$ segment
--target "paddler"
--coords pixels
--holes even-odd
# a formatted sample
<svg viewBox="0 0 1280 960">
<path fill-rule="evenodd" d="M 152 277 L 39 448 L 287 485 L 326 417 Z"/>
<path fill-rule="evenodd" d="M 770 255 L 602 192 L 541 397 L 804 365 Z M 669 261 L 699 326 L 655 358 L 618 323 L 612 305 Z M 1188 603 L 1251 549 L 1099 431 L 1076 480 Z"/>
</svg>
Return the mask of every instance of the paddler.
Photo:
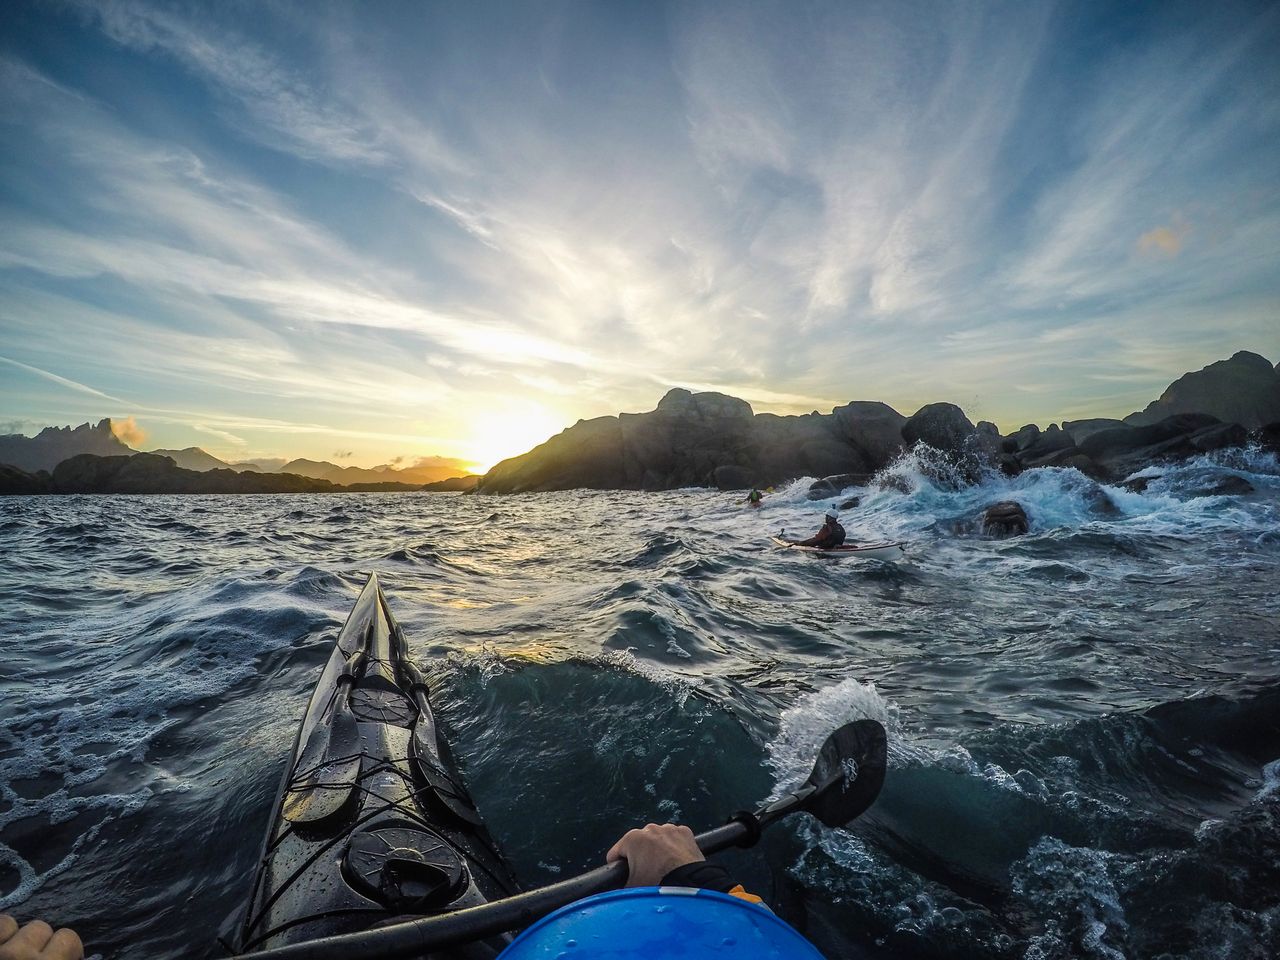
<svg viewBox="0 0 1280 960">
<path fill-rule="evenodd" d="M 757 488 L 753 487 L 747 498 L 748 505 L 755 508 L 760 508 L 763 497 L 762 492 Z"/>
<path fill-rule="evenodd" d="M 822 549 L 832 549 L 843 544 L 847 534 L 838 520 L 838 514 L 833 507 L 825 513 L 823 525 L 815 535 L 806 540 L 790 542 L 795 546 L 814 547 Z"/>
<path fill-rule="evenodd" d="M 605 957 L 653 960 L 666 956 L 785 957 L 789 960 L 824 960 L 812 944 L 763 905 L 760 898 L 745 891 L 722 867 L 705 860 L 690 829 L 677 824 L 652 824 L 629 831 L 606 853 L 607 862 L 627 860 L 629 889 L 599 894 L 574 902 L 525 930 L 503 953 L 499 960 L 536 960 L 552 956 L 572 956 L 580 960 L 601 960 Z"/>
<path fill-rule="evenodd" d="M 732 878 L 724 867 L 706 860 L 696 844 L 692 830 L 684 825 L 648 823 L 644 828 L 629 830 L 606 854 L 607 864 L 622 859 L 628 862 L 628 887 L 665 886 L 711 889 L 754 903 L 762 903 L 761 898 L 748 892 Z"/>
</svg>

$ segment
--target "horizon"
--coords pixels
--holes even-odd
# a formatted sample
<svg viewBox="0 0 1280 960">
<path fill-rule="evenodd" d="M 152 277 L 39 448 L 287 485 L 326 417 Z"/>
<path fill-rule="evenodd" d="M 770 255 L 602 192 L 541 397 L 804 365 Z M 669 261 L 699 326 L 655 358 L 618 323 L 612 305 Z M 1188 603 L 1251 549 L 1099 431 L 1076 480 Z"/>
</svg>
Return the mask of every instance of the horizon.
<svg viewBox="0 0 1280 960">
<path fill-rule="evenodd" d="M 740 396 L 757 412 L 798 414 L 879 399 L 905 414 L 944 400 L 1008 432 L 1026 423 L 1123 416 L 1143 408 L 1178 377 L 1244 350 L 1280 360 L 1280 188 L 1274 174 L 1280 136 L 1280 8 L 1262 2 L 1125 8 L 1092 3 L 904 7 L 743 4 L 484 6 L 455 9 L 288 4 L 204 9 L 121 1 L 11 4 L 0 44 L 6 155 L 0 180 L 0 434 L 109 418 L 134 425 L 145 448 L 199 447 L 228 462 L 274 457 L 379 465 L 441 456 L 480 472 L 586 418 L 649 409 L 672 387 Z"/>
</svg>

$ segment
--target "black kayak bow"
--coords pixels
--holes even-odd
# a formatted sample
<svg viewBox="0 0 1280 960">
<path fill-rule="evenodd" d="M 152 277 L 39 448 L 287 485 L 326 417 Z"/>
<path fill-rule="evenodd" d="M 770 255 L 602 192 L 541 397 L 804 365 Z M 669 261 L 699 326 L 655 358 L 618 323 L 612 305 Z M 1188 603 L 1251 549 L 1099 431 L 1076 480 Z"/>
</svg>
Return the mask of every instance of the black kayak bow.
<svg viewBox="0 0 1280 960">
<path fill-rule="evenodd" d="M 544 916 L 581 898 L 624 886 L 629 871 L 625 860 L 619 860 L 565 881 L 489 903 L 437 916 L 270 949 L 251 955 L 256 960 L 379 960 L 420 956 L 436 950 L 525 927 Z M 738 813 L 726 824 L 694 837 L 703 854 L 712 854 L 735 846 L 750 847 L 759 840 L 762 830 L 797 811 L 807 812 L 829 827 L 844 827 L 868 809 L 880 792 L 885 777 L 887 746 L 885 730 L 876 720 L 864 719 L 841 726 L 823 743 L 811 774 L 798 789 L 751 812 Z"/>
</svg>

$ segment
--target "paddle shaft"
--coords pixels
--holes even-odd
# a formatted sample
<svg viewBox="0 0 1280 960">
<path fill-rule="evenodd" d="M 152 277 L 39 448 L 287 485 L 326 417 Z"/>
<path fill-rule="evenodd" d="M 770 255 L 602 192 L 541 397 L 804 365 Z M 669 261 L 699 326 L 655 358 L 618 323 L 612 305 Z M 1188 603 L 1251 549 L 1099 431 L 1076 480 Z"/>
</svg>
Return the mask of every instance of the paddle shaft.
<svg viewBox="0 0 1280 960">
<path fill-rule="evenodd" d="M 629 870 L 625 860 L 619 860 L 564 881 L 494 902 L 428 918 L 413 920 L 378 929 L 354 932 L 276 948 L 249 955 L 259 960 L 381 960 L 420 956 L 432 951 L 525 927 L 553 911 L 588 896 L 625 886 Z M 801 807 L 815 789 L 807 786 L 765 806 L 754 814 L 755 820 L 741 818 L 695 836 L 695 842 L 705 856 L 736 846 L 751 846 L 758 838 L 761 829 Z"/>
</svg>

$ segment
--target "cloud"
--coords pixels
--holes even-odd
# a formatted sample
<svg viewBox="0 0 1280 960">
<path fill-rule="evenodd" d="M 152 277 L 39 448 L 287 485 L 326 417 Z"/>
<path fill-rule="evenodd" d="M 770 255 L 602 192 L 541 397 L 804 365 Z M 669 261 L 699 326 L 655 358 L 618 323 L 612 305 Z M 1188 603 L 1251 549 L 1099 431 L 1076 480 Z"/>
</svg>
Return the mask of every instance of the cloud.
<svg viewBox="0 0 1280 960">
<path fill-rule="evenodd" d="M 145 442 L 147 435 L 146 431 L 137 423 L 133 414 L 122 419 L 111 417 L 111 429 L 116 438 L 128 446 L 136 448 L 140 446 Z"/>
<path fill-rule="evenodd" d="M 334 458 L 339 460 L 344 459 L 348 459 L 354 456 L 354 451 L 347 450 L 345 451 L 335 451 L 332 455 Z"/>
<path fill-rule="evenodd" d="M 1143 253 L 1159 255 L 1169 258 L 1177 257 L 1191 231 L 1190 225 L 1180 221 L 1168 226 L 1161 226 L 1145 233 L 1138 239 L 1138 249 Z"/>
<path fill-rule="evenodd" d="M 87 0 L 79 5 L 87 20 L 97 23 L 106 35 L 121 45 L 143 52 L 159 51 L 173 58 L 217 92 L 242 107 L 251 121 L 242 127 L 267 143 L 308 158 L 378 164 L 386 159 L 374 132 L 342 103 L 339 90 L 320 90 L 300 71 L 292 69 L 250 37 L 217 25 L 210 19 L 187 18 L 174 10 L 128 0 Z"/>
</svg>

